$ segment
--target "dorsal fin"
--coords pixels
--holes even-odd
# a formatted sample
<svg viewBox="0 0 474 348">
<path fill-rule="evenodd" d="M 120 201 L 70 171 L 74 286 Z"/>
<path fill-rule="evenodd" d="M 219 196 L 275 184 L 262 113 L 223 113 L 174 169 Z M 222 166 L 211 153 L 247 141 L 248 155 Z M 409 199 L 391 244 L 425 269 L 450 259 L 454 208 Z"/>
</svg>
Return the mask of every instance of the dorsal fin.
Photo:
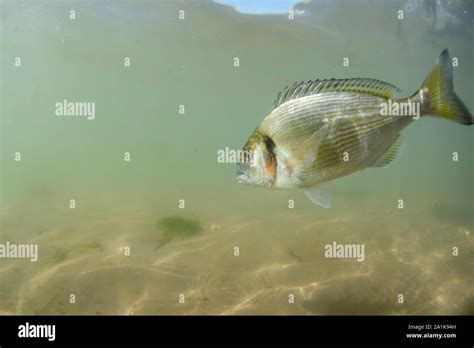
<svg viewBox="0 0 474 348">
<path fill-rule="evenodd" d="M 296 82 L 290 87 L 287 86 L 283 91 L 278 94 L 273 106 L 276 108 L 287 101 L 315 94 L 326 92 L 341 91 L 368 94 L 388 99 L 392 98 L 394 93 L 400 91 L 397 87 L 389 83 L 374 79 L 362 78 L 354 78 L 350 79 L 331 79 Z"/>
</svg>

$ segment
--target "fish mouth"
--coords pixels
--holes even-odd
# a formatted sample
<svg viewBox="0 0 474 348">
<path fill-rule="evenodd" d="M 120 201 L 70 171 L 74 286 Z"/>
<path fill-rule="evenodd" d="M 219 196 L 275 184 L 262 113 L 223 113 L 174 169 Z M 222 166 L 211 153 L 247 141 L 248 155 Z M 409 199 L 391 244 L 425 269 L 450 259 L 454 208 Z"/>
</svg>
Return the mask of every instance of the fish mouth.
<svg viewBox="0 0 474 348">
<path fill-rule="evenodd" d="M 250 176 L 246 173 L 241 173 L 237 174 L 237 180 L 239 183 L 240 184 L 246 183 L 248 181 L 249 177 Z"/>
<path fill-rule="evenodd" d="M 239 183 L 244 183 L 248 182 L 250 175 L 249 177 L 249 172 L 246 165 L 241 163 L 239 163 L 237 164 L 236 173 L 236 177 Z"/>
<path fill-rule="evenodd" d="M 249 178 L 249 174 L 244 172 L 242 173 L 237 173 L 237 177 L 238 183 L 243 183 L 247 182 Z"/>
</svg>

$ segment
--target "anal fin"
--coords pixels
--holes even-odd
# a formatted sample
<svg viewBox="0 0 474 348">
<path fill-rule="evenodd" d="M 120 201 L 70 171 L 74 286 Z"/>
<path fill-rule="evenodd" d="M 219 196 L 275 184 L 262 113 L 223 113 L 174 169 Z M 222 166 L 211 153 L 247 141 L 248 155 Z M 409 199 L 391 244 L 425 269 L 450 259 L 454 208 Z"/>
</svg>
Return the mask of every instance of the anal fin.
<svg viewBox="0 0 474 348">
<path fill-rule="evenodd" d="M 400 152 L 401 145 L 402 143 L 400 134 L 399 134 L 394 142 L 384 155 L 383 155 L 371 165 L 369 166 L 372 167 L 384 167 L 393 162 L 397 159 Z"/>
<path fill-rule="evenodd" d="M 324 185 L 319 184 L 314 186 L 310 187 L 304 189 L 304 192 L 306 195 L 312 202 L 325 208 L 330 208 L 331 206 L 331 193 L 328 188 Z"/>
</svg>

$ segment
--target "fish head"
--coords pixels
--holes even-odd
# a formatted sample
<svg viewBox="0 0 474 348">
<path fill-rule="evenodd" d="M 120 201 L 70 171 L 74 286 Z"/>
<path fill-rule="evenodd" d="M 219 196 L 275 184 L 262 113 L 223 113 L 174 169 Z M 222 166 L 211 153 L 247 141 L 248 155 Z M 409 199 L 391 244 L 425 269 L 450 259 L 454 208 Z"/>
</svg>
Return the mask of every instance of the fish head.
<svg viewBox="0 0 474 348">
<path fill-rule="evenodd" d="M 258 131 L 255 131 L 244 146 L 240 154 L 239 161 L 237 164 L 236 174 L 239 183 L 256 186 L 271 187 L 275 181 L 276 171 L 276 158 L 274 154 L 274 144 L 270 137 Z"/>
</svg>

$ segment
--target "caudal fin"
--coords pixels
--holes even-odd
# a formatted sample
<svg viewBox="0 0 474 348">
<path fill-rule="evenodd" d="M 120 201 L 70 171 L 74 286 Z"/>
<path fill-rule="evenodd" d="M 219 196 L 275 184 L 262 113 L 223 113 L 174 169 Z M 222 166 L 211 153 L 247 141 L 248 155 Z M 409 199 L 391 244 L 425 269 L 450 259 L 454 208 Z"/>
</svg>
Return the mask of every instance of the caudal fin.
<svg viewBox="0 0 474 348">
<path fill-rule="evenodd" d="M 427 113 L 454 121 L 465 125 L 469 125 L 473 124 L 473 116 L 467 107 L 455 93 L 453 85 L 453 72 L 452 63 L 447 48 L 441 52 L 441 53 L 434 67 L 426 79 L 421 88 L 421 93 L 426 93 L 428 108 Z"/>
</svg>

